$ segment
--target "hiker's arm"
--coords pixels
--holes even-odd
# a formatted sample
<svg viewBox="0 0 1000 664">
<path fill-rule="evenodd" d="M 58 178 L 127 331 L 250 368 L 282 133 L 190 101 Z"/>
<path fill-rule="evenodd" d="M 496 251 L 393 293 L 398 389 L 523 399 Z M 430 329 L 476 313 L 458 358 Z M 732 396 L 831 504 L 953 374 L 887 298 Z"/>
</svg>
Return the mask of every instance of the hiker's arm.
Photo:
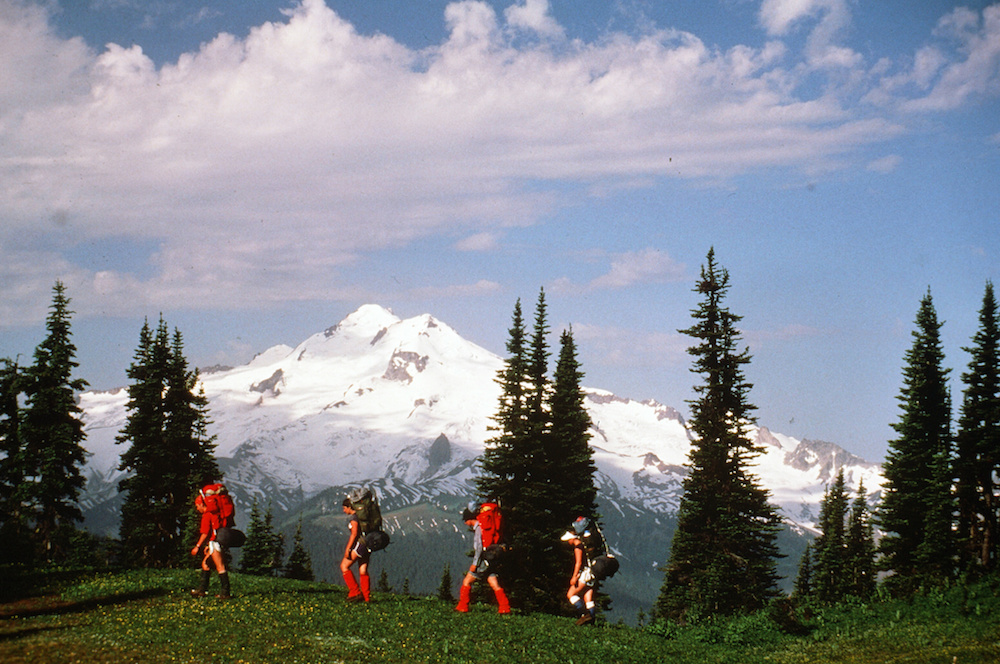
<svg viewBox="0 0 1000 664">
<path fill-rule="evenodd" d="M 351 551 L 357 539 L 359 530 L 359 526 L 357 520 L 351 520 L 349 525 L 351 533 L 345 549 L 344 558 L 349 559 Z"/>
<path fill-rule="evenodd" d="M 574 567 L 571 579 L 571 586 L 575 586 L 578 581 L 580 571 L 582 566 L 583 556 L 583 552 L 581 547 L 575 545 L 574 550 Z"/>
<path fill-rule="evenodd" d="M 191 556 L 197 556 L 198 553 L 208 536 L 207 533 L 202 533 L 199 539 L 196 544 L 193 548 L 191 552 Z"/>
</svg>

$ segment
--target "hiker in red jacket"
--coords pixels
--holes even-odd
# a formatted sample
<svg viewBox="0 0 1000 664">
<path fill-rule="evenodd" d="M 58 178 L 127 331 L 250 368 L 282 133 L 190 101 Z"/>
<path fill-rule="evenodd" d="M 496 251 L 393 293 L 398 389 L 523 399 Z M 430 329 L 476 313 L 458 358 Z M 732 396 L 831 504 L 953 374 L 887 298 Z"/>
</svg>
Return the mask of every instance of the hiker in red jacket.
<svg viewBox="0 0 1000 664">
<path fill-rule="evenodd" d="M 463 510 L 462 517 L 467 526 L 473 531 L 474 553 L 471 565 L 462 582 L 460 590 L 460 600 L 455 610 L 459 612 L 468 612 L 471 598 L 471 589 L 474 582 L 485 578 L 494 592 L 497 601 L 499 614 L 510 614 L 509 600 L 501 586 L 496 572 L 490 568 L 490 563 L 486 554 L 487 548 L 500 544 L 501 534 L 499 507 L 494 503 L 488 501 L 474 511 L 471 506 Z"/>
<path fill-rule="evenodd" d="M 223 547 L 216 540 L 216 530 L 223 526 L 222 518 L 217 511 L 211 511 L 204 495 L 200 494 L 195 500 L 195 507 L 201 515 L 200 536 L 198 541 L 191 551 L 192 557 L 203 553 L 200 582 L 199 588 L 191 591 L 192 596 L 203 597 L 207 595 L 211 573 L 210 560 L 219 576 L 220 586 L 220 593 L 215 596 L 221 599 L 227 599 L 231 598 L 229 577 L 225 564 Z"/>
</svg>

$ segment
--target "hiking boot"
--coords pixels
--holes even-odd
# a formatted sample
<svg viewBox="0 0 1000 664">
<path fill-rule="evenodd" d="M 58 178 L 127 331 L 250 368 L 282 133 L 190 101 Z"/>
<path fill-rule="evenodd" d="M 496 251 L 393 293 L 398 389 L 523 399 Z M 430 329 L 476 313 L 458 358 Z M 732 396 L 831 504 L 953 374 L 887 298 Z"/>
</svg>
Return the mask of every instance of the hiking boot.
<svg viewBox="0 0 1000 664">
<path fill-rule="evenodd" d="M 215 598 L 218 599 L 227 600 L 232 598 L 232 596 L 228 593 L 222 593 L 215 595 Z"/>
<path fill-rule="evenodd" d="M 197 589 L 192 589 L 190 592 L 193 597 L 205 597 L 207 596 L 207 592 Z"/>
<path fill-rule="evenodd" d="M 359 594 L 355 595 L 349 595 L 346 600 L 347 602 L 352 603 L 363 602 L 365 601 L 363 595 Z"/>
<path fill-rule="evenodd" d="M 595 621 L 595 617 L 588 613 L 578 618 L 575 624 L 579 626 L 590 624 Z"/>
</svg>

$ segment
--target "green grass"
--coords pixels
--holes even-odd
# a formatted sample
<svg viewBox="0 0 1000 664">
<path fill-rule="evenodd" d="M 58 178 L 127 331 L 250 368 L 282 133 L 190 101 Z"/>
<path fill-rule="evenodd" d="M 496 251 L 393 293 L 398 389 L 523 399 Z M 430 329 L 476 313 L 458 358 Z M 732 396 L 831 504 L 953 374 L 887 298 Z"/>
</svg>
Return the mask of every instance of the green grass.
<svg viewBox="0 0 1000 664">
<path fill-rule="evenodd" d="M 544 615 L 497 616 L 490 606 L 477 606 L 468 614 L 455 614 L 452 605 L 433 599 L 375 593 L 370 605 L 346 604 L 343 587 L 233 574 L 234 600 L 193 599 L 188 592 L 196 580 L 196 571 L 137 571 L 117 573 L 49 574 L 26 580 L 4 579 L 7 588 L 0 603 L 0 661 L 7 663 L 186 662 L 262 663 L 415 662 L 478 663 L 484 662 L 635 663 L 714 663 L 899 662 L 959 664 L 1000 661 L 1000 604 L 994 584 L 958 587 L 909 602 L 886 602 L 826 609 L 804 621 L 808 630 L 798 637 L 780 632 L 765 613 L 727 621 L 707 621 L 696 626 L 636 629 L 610 624 L 579 628 L 570 619 Z"/>
</svg>

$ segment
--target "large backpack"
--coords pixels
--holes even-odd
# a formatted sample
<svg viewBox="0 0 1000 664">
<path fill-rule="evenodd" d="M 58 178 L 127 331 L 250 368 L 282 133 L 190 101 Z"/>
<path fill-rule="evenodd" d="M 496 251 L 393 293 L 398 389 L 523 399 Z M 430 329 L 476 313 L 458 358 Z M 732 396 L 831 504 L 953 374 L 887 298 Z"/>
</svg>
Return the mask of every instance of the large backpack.
<svg viewBox="0 0 1000 664">
<path fill-rule="evenodd" d="M 498 504 L 494 502 L 485 502 L 480 507 L 476 518 L 481 530 L 482 543 L 483 549 L 502 542 L 504 538 L 503 527 L 503 518 Z"/>
<path fill-rule="evenodd" d="M 370 553 L 384 549 L 390 542 L 390 537 L 382 530 L 383 524 L 379 505 L 373 491 L 367 487 L 360 487 L 351 491 L 348 498 L 358 520 L 362 539 Z"/>
<path fill-rule="evenodd" d="M 619 561 L 612 555 L 603 534 L 595 521 L 590 520 L 580 538 L 590 566 L 591 571 L 596 581 L 600 581 L 615 575 L 620 567 Z"/>
<path fill-rule="evenodd" d="M 382 517 L 377 500 L 372 490 L 367 487 L 361 487 L 353 490 L 348 494 L 348 498 L 356 514 L 362 534 L 377 531 L 382 531 Z"/>
<path fill-rule="evenodd" d="M 224 484 L 217 483 L 207 485 L 201 489 L 201 494 L 209 511 L 214 512 L 218 515 L 222 527 L 232 528 L 235 527 L 235 505 Z"/>
</svg>

